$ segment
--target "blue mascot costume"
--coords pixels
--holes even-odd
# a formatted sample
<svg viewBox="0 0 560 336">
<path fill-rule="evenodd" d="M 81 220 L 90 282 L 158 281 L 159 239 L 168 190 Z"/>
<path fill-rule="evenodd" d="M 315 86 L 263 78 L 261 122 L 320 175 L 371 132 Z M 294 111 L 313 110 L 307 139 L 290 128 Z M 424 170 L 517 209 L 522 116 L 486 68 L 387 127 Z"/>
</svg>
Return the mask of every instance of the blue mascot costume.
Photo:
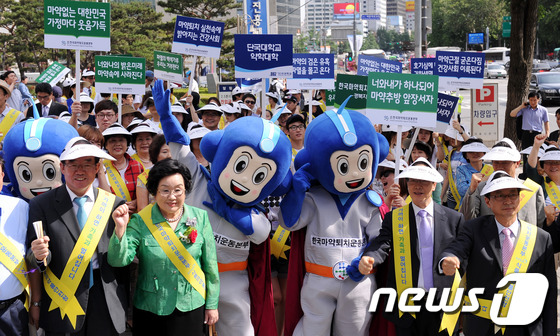
<svg viewBox="0 0 560 336">
<path fill-rule="evenodd" d="M 193 178 L 193 188 L 185 200 L 187 204 L 207 210 L 215 237 L 220 275 L 219 320 L 216 326 L 219 335 L 259 336 L 276 335 L 274 312 L 270 274 L 269 241 L 270 224 L 259 206 L 260 201 L 274 192 L 283 193 L 291 181 L 290 165 L 291 161 L 291 143 L 280 129 L 270 121 L 254 117 L 244 117 L 233 122 L 224 130 L 213 131 L 204 136 L 200 144 L 201 153 L 211 164 L 211 175 L 199 163 L 188 147 L 190 140 L 170 111 L 169 90 L 164 92 L 162 82 L 158 80 L 153 90 L 154 100 L 166 139 L 169 143 L 173 157 L 187 166 Z"/>
<path fill-rule="evenodd" d="M 298 170 L 294 175 L 292 186 L 282 202 L 280 223 L 284 228 L 293 231 L 305 228 L 305 237 L 292 239 L 292 257 L 295 247 L 294 240 L 302 240 L 306 275 L 301 285 L 301 299 L 302 317 L 287 312 L 285 335 L 344 335 L 363 336 L 368 334 L 371 315 L 368 311 L 371 295 L 377 287 L 374 275 L 362 277 L 349 265 L 358 260 L 367 243 L 379 234 L 383 213 L 379 210 L 383 203 L 382 198 L 376 193 L 367 189 L 372 182 L 379 164 L 387 155 L 389 147 L 384 137 L 376 132 L 370 121 L 362 114 L 344 109 L 349 98 L 336 110 L 329 110 L 312 121 L 306 131 L 303 149 L 296 156 L 295 163 Z M 292 281 L 292 263 L 297 263 L 297 258 L 291 258 L 287 291 L 296 291 Z"/>
<path fill-rule="evenodd" d="M 74 137 L 79 136 L 75 128 L 63 121 L 50 118 L 34 118 L 20 123 L 11 128 L 4 140 L 4 149 L 5 169 L 13 188 L 14 195 L 28 201 L 32 198 L 62 185 L 63 179 L 60 169 L 60 162 L 59 157 L 68 141 Z"/>
</svg>

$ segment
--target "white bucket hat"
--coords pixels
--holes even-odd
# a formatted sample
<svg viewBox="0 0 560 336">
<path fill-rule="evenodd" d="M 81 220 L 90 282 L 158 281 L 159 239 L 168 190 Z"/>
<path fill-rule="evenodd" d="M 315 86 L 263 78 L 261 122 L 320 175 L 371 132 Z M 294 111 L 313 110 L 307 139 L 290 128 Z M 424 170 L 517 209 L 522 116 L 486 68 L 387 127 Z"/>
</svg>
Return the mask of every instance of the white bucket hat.
<svg viewBox="0 0 560 336">
<path fill-rule="evenodd" d="M 398 176 L 400 178 L 409 178 L 439 183 L 443 181 L 442 175 L 431 165 L 429 161 L 424 158 L 419 158 L 415 161 Z M 425 166 L 419 164 L 421 163 L 427 165 Z"/>
<path fill-rule="evenodd" d="M 487 182 L 482 190 L 480 194 L 482 196 L 498 190 L 507 189 L 514 189 L 531 190 L 516 179 L 512 177 L 504 171 L 497 171 L 491 174 Z"/>
</svg>

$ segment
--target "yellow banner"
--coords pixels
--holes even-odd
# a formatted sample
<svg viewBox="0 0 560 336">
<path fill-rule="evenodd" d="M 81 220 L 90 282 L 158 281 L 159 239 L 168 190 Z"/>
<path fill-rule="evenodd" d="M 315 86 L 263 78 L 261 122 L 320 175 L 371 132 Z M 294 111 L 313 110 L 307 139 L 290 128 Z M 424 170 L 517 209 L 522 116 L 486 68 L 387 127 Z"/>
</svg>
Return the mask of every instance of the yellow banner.
<svg viewBox="0 0 560 336">
<path fill-rule="evenodd" d="M 49 311 L 59 308 L 62 320 L 66 314 L 75 329 L 77 316 L 86 314 L 85 313 L 74 295 L 81 281 L 95 251 L 102 235 L 109 220 L 116 196 L 98 188 L 98 195 L 92 210 L 67 262 L 60 279 L 57 278 L 48 267 L 44 274 L 43 281 L 44 287 L 47 293 L 52 300 Z"/>
<path fill-rule="evenodd" d="M 522 190 L 520 193 L 520 202 L 519 209 L 522 209 L 529 200 L 533 195 L 539 189 L 540 185 L 530 179 L 526 179 L 524 183 L 522 184 L 532 190 Z"/>
<path fill-rule="evenodd" d="M 556 208 L 560 209 L 560 191 L 554 181 L 550 180 L 550 182 L 545 182 L 545 186 L 547 193 L 548 196 Z"/>
<path fill-rule="evenodd" d="M 282 258 L 287 259 L 285 252 L 291 248 L 285 245 L 290 233 L 290 232 L 279 226 L 275 232 L 272 238 L 271 243 L 271 254 L 275 256 L 278 259 Z"/>
<path fill-rule="evenodd" d="M 409 213 L 410 205 L 406 205 L 406 206 L 393 210 L 392 215 L 393 246 L 395 274 L 396 285 L 399 298 L 404 290 L 413 286 L 410 244 L 410 234 Z M 399 318 L 404 314 L 400 311 L 399 311 Z M 410 297 L 407 306 L 411 303 Z M 414 317 L 415 319 L 415 313 L 410 313 Z M 400 278 L 396 275 L 400 274 Z"/>
<path fill-rule="evenodd" d="M 492 166 L 490 165 L 485 164 L 482 169 L 481 172 L 484 176 L 488 176 L 492 174 L 494 171 Z"/>
<path fill-rule="evenodd" d="M 463 302 L 465 302 L 465 296 L 463 295 L 462 301 L 458 309 L 454 312 L 448 313 L 444 313 L 442 319 L 439 331 L 447 330 L 448 335 L 452 336 L 453 333 L 461 312 L 461 307 L 463 306 Z M 451 290 L 450 302 L 452 303 L 454 302 L 458 287 L 459 288 L 465 288 L 466 276 L 461 279 L 459 272 L 456 270 Z"/>
<path fill-rule="evenodd" d="M 117 169 L 113 166 L 112 162 L 108 160 L 104 160 L 104 163 L 109 181 L 109 183 L 114 193 L 119 197 L 124 199 L 128 202 L 132 201 L 130 194 L 123 179 Z"/>
<path fill-rule="evenodd" d="M 173 264 L 191 285 L 196 290 L 205 298 L 206 290 L 205 275 L 196 261 L 187 250 L 167 222 L 157 223 L 153 223 L 151 214 L 153 205 L 152 203 L 138 213 L 163 251 Z"/>
<path fill-rule="evenodd" d="M 27 294 L 26 297 L 25 307 L 28 309 L 29 297 L 29 285 L 27 277 L 27 267 L 25 261 L 25 257 L 11 241 L 0 231 L 0 263 L 4 265 L 8 270 L 11 273 L 18 279 Z"/>
<path fill-rule="evenodd" d="M 448 173 L 448 184 L 453 197 L 455 199 L 456 203 L 455 210 L 458 210 L 460 206 L 461 198 L 461 197 L 459 193 L 454 179 L 452 173 L 451 161 L 451 157 L 453 153 L 454 150 L 451 150 L 447 156 L 447 163 L 448 165 L 447 169 Z"/>
<path fill-rule="evenodd" d="M 0 124 L 0 143 L 4 138 L 8 132 L 14 124 L 17 118 L 17 117 L 21 112 L 18 111 L 14 109 L 10 109 Z"/>
</svg>

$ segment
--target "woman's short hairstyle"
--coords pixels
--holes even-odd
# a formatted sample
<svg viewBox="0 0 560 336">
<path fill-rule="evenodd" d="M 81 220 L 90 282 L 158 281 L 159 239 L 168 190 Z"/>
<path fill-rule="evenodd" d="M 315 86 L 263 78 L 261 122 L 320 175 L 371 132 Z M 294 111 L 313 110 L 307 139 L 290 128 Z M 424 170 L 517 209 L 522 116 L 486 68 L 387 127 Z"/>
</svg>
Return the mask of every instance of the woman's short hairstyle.
<svg viewBox="0 0 560 336">
<path fill-rule="evenodd" d="M 152 140 L 154 136 L 154 133 L 146 132 L 141 132 L 139 133 L 132 133 L 131 140 L 131 144 L 133 149 L 136 150 L 136 144 L 135 144 L 137 139 L 140 134 L 145 133 L 146 133 L 152 136 Z"/>
<path fill-rule="evenodd" d="M 184 181 L 185 191 L 186 193 L 190 193 L 192 189 L 192 181 L 190 172 L 187 167 L 178 161 L 174 159 L 169 158 L 155 163 L 155 164 L 150 170 L 147 181 L 146 186 L 148 191 L 151 195 L 155 196 L 160 182 L 163 178 L 173 175 L 178 174 L 182 175 Z"/>
<path fill-rule="evenodd" d="M 468 139 L 462 144 L 465 145 L 473 143 L 483 143 L 483 140 L 479 138 L 472 137 Z M 467 154 L 466 152 L 462 152 L 462 154 L 465 159 L 469 164 L 470 162 L 468 158 L 467 160 Z"/>
<path fill-rule="evenodd" d="M 87 124 L 83 125 L 78 128 L 78 134 L 92 143 L 96 142 L 100 143 L 102 148 L 104 148 L 105 139 L 104 138 L 101 131 L 97 128 Z"/>
<path fill-rule="evenodd" d="M 152 139 L 152 143 L 150 144 L 149 151 L 149 156 L 150 160 L 152 163 L 156 163 L 161 149 L 166 143 L 166 142 L 165 138 L 163 134 L 156 134 Z"/>
</svg>

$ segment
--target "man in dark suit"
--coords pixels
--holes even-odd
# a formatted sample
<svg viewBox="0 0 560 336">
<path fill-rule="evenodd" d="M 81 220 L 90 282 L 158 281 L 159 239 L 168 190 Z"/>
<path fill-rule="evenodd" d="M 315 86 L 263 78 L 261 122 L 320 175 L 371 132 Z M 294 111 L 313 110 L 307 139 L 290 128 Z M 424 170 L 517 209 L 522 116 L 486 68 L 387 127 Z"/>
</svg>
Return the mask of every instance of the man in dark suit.
<svg viewBox="0 0 560 336">
<path fill-rule="evenodd" d="M 127 303 L 127 269 L 112 268 L 107 261 L 107 252 L 109 240 L 114 231 L 114 223 L 110 215 L 115 208 L 125 202 L 102 190 L 93 188 L 92 184 L 101 165 L 100 159 L 114 160 L 113 158 L 83 138 L 78 137 L 71 139 L 60 156 L 61 170 L 65 178 L 64 185 L 32 199 L 30 205 L 27 244 L 30 248 L 27 257 L 29 263 L 43 272 L 30 273 L 30 282 L 32 290 L 30 314 L 34 324 L 44 329 L 47 335 L 117 335 L 125 331 Z M 60 297 L 69 297 L 71 303 L 75 297 L 80 307 L 61 307 Z M 34 221 L 41 221 L 45 236 L 37 238 Z M 70 261 L 70 256 L 75 253 L 79 254 Z M 44 286 L 44 280 L 49 284 L 49 278 L 53 284 Z M 50 309 L 52 303 L 56 309 Z M 67 315 L 61 318 L 61 312 Z"/>
<path fill-rule="evenodd" d="M 441 295 L 441 289 L 452 286 L 453 278 L 442 275 L 437 270 L 437 258 L 443 251 L 455 238 L 463 223 L 463 216 L 457 212 L 433 202 L 432 195 L 437 183 L 441 182 L 443 178 L 426 159 L 421 158 L 416 161 L 399 175 L 399 178 L 406 178 L 408 189 L 412 202 L 404 207 L 394 210 L 385 216 L 380 233 L 369 245 L 359 263 L 359 271 L 363 274 L 368 274 L 372 268 L 381 264 L 389 257 L 387 286 L 396 289 L 399 295 L 403 288 L 399 288 L 403 275 L 402 268 L 406 264 L 412 270 L 406 279 L 410 287 L 426 289 L 437 288 L 436 305 Z M 416 313 L 416 319 L 407 313 L 401 315 L 397 308 L 384 314 L 386 318 L 395 324 L 397 335 L 419 335 L 434 336 L 438 334 L 442 314 L 429 312 L 425 308 L 426 294 L 423 299 L 414 305 L 422 306 L 420 312 Z M 403 223 L 405 227 L 408 221 L 409 242 L 404 236 L 394 237 L 394 231 Z M 408 217 L 401 220 L 396 215 L 408 211 Z M 406 248 L 398 247 L 401 242 Z M 385 305 L 380 305 L 380 309 L 385 309 Z M 398 267 L 394 266 L 397 257 Z M 395 278 L 399 278 L 398 285 Z"/>
<path fill-rule="evenodd" d="M 69 110 L 65 105 L 55 102 L 53 98 L 53 90 L 51 85 L 47 83 L 39 83 L 35 89 L 36 94 L 39 101 L 36 105 L 40 117 L 55 116 L 59 116 L 63 112 Z M 30 106 L 27 110 L 26 114 L 27 118 L 33 118 L 33 106 Z"/>
<path fill-rule="evenodd" d="M 479 299 L 491 300 L 498 291 L 497 284 L 504 276 L 515 272 L 530 273 L 539 273 L 545 275 L 549 285 L 541 315 L 532 324 L 521 326 L 506 326 L 504 335 L 511 336 L 532 335 L 530 336 L 556 335 L 557 306 L 556 302 L 557 292 L 557 285 L 553 249 L 550 235 L 540 228 L 533 226 L 535 223 L 520 222 L 517 217 L 520 199 L 519 194 L 520 190 L 529 189 L 503 171 L 497 171 L 491 175 L 481 193 L 484 197 L 486 205 L 492 210 L 493 214 L 480 217 L 466 222 L 456 241 L 447 248 L 442 255 L 441 268 L 444 274 L 454 275 L 457 269 L 466 270 L 466 290 L 473 288 L 485 288 L 484 293 L 478 296 Z M 495 336 L 495 329 L 491 319 L 471 314 L 465 314 L 463 333 L 467 336 Z M 514 254 L 517 243 L 526 246 L 526 258 L 523 258 L 524 253 Z M 533 247 L 531 247 L 529 236 L 531 230 L 537 236 Z M 528 301 L 527 310 L 538 307 L 531 307 Z"/>
</svg>

